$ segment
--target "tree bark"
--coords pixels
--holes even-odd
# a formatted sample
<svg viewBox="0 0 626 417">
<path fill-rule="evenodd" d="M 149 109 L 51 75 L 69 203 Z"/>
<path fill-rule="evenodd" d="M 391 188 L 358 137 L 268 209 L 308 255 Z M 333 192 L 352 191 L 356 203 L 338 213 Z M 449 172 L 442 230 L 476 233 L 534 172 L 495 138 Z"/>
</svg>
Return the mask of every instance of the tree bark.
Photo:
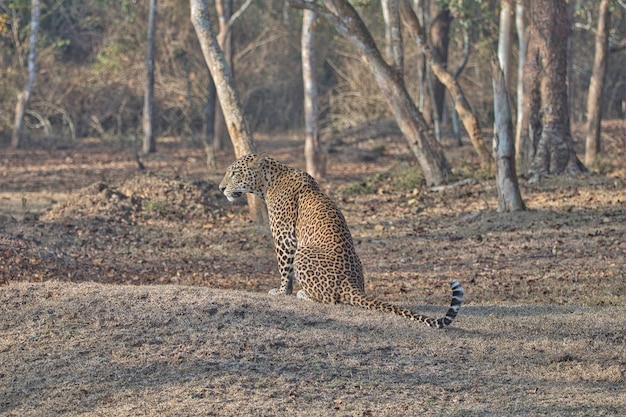
<svg viewBox="0 0 626 417">
<path fill-rule="evenodd" d="M 495 59 L 492 63 L 494 101 L 494 125 L 493 150 L 496 163 L 496 181 L 498 197 L 498 212 L 508 212 L 526 210 L 522 199 L 517 179 L 515 164 L 515 154 L 512 118 L 504 74 Z"/>
<path fill-rule="evenodd" d="M 589 86 L 587 106 L 587 124 L 585 158 L 585 164 L 590 167 L 596 163 L 597 156 L 601 148 L 600 129 L 602 114 L 602 101 L 601 101 L 607 65 L 608 53 L 608 43 L 610 19 L 609 0 L 601 0 L 595 43 L 595 53 L 592 73 Z"/>
<path fill-rule="evenodd" d="M 522 175 L 530 176 L 531 183 L 537 181 L 545 174 L 579 173 L 586 170 L 575 154 L 570 126 L 566 73 L 567 69 L 567 38 L 570 34 L 565 0 L 537 0 L 530 3 L 530 23 L 528 47 L 524 72 L 524 91 L 520 133 L 518 137 L 519 149 L 519 164 Z"/>
<path fill-rule="evenodd" d="M 291 4 L 299 8 L 308 8 L 323 16 L 334 26 L 337 31 L 355 46 L 363 62 L 370 71 L 398 124 L 419 164 L 428 185 L 438 185 L 447 181 L 451 175 L 451 171 L 440 144 L 435 141 L 424 120 L 407 91 L 402 80 L 394 69 L 386 63 L 368 31 L 360 17 L 348 1 L 344 0 L 324 0 L 325 7 L 303 0 L 291 0 Z"/>
<path fill-rule="evenodd" d="M 305 140 L 305 151 L 306 171 L 312 176 L 317 179 L 323 178 L 326 173 L 326 156 L 321 147 L 319 138 L 318 117 L 318 93 L 317 86 L 315 44 L 315 35 L 314 31 L 316 16 L 316 12 L 309 10 L 304 10 L 301 39 L 302 67 L 304 94 Z"/>
<path fill-rule="evenodd" d="M 219 44 L 211 23 L 206 3 L 202 0 L 190 0 L 191 6 L 191 19 L 197 35 L 205 59 L 215 83 L 218 98 L 222 107 L 227 126 L 237 158 L 248 154 L 255 153 L 253 138 L 243 114 L 238 95 L 229 68 Z M 267 213 L 261 200 L 251 194 L 247 194 L 247 199 L 250 211 L 251 220 L 259 224 L 267 221 Z"/>
<path fill-rule="evenodd" d="M 16 106 L 14 128 L 11 139 L 11 148 L 19 148 L 21 144 L 23 129 L 24 117 L 32 92 L 35 78 L 37 70 L 36 66 L 37 54 L 37 41 L 40 19 L 40 0 L 31 0 L 31 21 L 28 62 L 28 73 L 26 85 L 22 91 L 18 94 Z"/>
<path fill-rule="evenodd" d="M 142 119 L 143 141 L 142 151 L 145 155 L 156 151 L 156 142 L 153 129 L 154 129 L 154 60 L 155 38 L 156 27 L 157 5 L 157 0 L 149 0 L 148 30 L 147 35 L 146 60 L 145 66 L 146 70 L 146 78 L 144 96 L 144 103 Z"/>
<path fill-rule="evenodd" d="M 402 17 L 407 28 L 418 44 L 422 46 L 422 50 L 426 57 L 434 74 L 448 89 L 453 98 L 455 108 L 459 115 L 468 133 L 483 166 L 490 166 L 493 161 L 487 145 L 483 139 L 481 130 L 478 119 L 472 110 L 459 84 L 452 74 L 447 71 L 443 62 L 441 62 L 437 54 L 433 53 L 426 39 L 423 28 L 420 25 L 416 15 L 407 0 L 403 0 L 402 5 Z"/>
</svg>

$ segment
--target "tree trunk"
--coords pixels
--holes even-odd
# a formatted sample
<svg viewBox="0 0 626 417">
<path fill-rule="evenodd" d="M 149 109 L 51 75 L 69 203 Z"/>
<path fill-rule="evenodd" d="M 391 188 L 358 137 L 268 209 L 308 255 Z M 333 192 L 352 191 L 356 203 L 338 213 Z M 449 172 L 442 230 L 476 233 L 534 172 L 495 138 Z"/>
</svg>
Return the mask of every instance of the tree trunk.
<svg viewBox="0 0 626 417">
<path fill-rule="evenodd" d="M 309 10 L 304 10 L 301 39 L 302 59 L 302 68 L 304 92 L 305 141 L 305 151 L 306 171 L 312 176 L 317 179 L 323 178 L 326 173 L 326 157 L 320 145 L 318 123 L 318 99 L 316 71 L 315 38 L 314 29 L 316 17 L 316 12 Z"/>
<path fill-rule="evenodd" d="M 217 168 L 217 162 L 215 157 L 213 140 L 214 136 L 215 112 L 217 99 L 216 94 L 216 90 L 212 75 L 210 75 L 207 87 L 207 100 L 204 109 L 203 142 L 207 163 L 207 167 L 209 170 Z"/>
<path fill-rule="evenodd" d="M 348 1 L 344 0 L 324 0 L 325 7 L 321 6 L 316 3 L 303 0 L 291 0 L 291 4 L 297 7 L 310 9 L 325 17 L 335 28 L 338 32 L 353 44 L 357 49 L 362 61 L 370 71 L 398 124 L 418 162 L 428 185 L 438 185 L 447 181 L 451 175 L 451 171 L 440 144 L 435 141 L 424 120 L 407 91 L 402 80 L 394 69 L 386 63 L 368 31 L 360 17 Z"/>
<path fill-rule="evenodd" d="M 391 64 L 397 72 L 400 78 L 403 78 L 404 68 L 404 56 L 402 35 L 399 16 L 399 0 L 381 0 L 381 5 L 383 17 L 385 24 L 386 55 Z"/>
<path fill-rule="evenodd" d="M 217 35 L 218 43 L 225 57 L 227 63 L 232 70 L 232 61 L 231 34 L 230 19 L 232 15 L 232 0 L 216 0 L 215 5 L 218 18 L 218 31 Z M 227 138 L 227 133 L 224 125 L 225 121 L 223 113 L 219 102 L 215 102 L 214 117 L 213 147 L 214 151 L 221 151 L 224 147 L 224 143 Z"/>
<path fill-rule="evenodd" d="M 26 84 L 22 92 L 18 93 L 16 107 L 14 129 L 12 133 L 11 144 L 12 149 L 20 147 L 22 136 L 24 120 L 24 116 L 31 96 L 37 69 L 36 67 L 37 51 L 37 40 L 39 28 L 40 16 L 40 0 L 31 0 L 31 20 L 30 37 L 29 44 L 30 48 L 28 58 L 28 74 Z"/>
<path fill-rule="evenodd" d="M 585 157 L 585 163 L 588 167 L 594 165 L 601 147 L 600 132 L 600 125 L 602 113 L 602 94 L 607 65 L 608 53 L 608 42 L 610 19 L 609 0 L 602 0 L 600 4 L 600 8 L 597 31 L 595 41 L 595 54 L 592 73 L 589 86 L 587 106 L 587 125 Z"/>
<path fill-rule="evenodd" d="M 191 19 L 197 35 L 205 59 L 215 83 L 218 98 L 222 107 L 228 130 L 233 143 L 236 158 L 255 152 L 253 138 L 243 114 L 238 95 L 227 63 L 218 43 L 217 37 L 213 29 L 206 3 L 202 0 L 190 0 L 191 6 Z M 247 198 L 251 219 L 259 224 L 267 221 L 267 213 L 261 200 L 251 194 L 247 194 Z"/>
<path fill-rule="evenodd" d="M 464 26 L 462 30 L 463 34 L 463 57 L 461 62 L 457 68 L 452 75 L 455 82 L 457 82 L 458 78 L 464 69 L 468 61 L 470 53 L 470 47 L 469 34 L 466 28 Z M 452 111 L 452 123 L 453 133 L 459 147 L 462 146 L 461 131 L 459 121 L 459 115 L 456 109 L 456 103 L 452 97 L 454 107 Z"/>
<path fill-rule="evenodd" d="M 154 60 L 155 38 L 156 26 L 157 4 L 157 0 L 149 0 L 149 6 L 148 29 L 147 36 L 146 59 L 145 67 L 146 69 L 146 78 L 144 96 L 144 103 L 142 119 L 143 139 L 143 145 L 142 150 L 145 155 L 156 151 L 156 143 L 153 130 L 154 126 Z"/>
<path fill-rule="evenodd" d="M 528 45 L 529 34 L 526 9 L 523 1 L 517 1 L 515 7 L 515 17 L 516 29 L 518 37 L 518 62 L 517 85 L 517 92 L 516 97 L 517 101 L 516 122 L 516 141 L 515 145 L 518 165 L 521 163 L 520 153 L 522 148 L 522 116 L 524 105 L 524 68 L 526 60 Z M 521 172 L 526 172 L 523 168 Z M 509 84 L 508 88 L 512 88 Z"/>
<path fill-rule="evenodd" d="M 513 128 L 509 99 L 506 86 L 504 73 L 495 61 L 492 64 L 494 103 L 494 125 L 493 148 L 496 165 L 496 181 L 498 197 L 498 212 L 508 212 L 525 210 L 525 206 L 522 199 L 518 184 L 515 166 L 515 154 Z"/>
<path fill-rule="evenodd" d="M 531 42 L 536 42 L 538 46 L 541 69 L 540 89 L 541 105 L 541 135 L 538 142 L 534 148 L 534 153 L 530 171 L 533 183 L 546 174 L 578 173 L 586 170 L 577 157 L 573 147 L 573 140 L 571 135 L 566 74 L 567 70 L 567 51 L 564 47 L 570 34 L 570 28 L 567 16 L 567 6 L 565 0 L 534 0 L 531 4 Z"/>
<path fill-rule="evenodd" d="M 511 61 L 512 55 L 512 46 L 513 32 L 514 10 L 512 0 L 502 0 L 501 5 L 499 25 L 498 50 L 498 57 L 505 79 L 505 84 L 507 89 L 511 87 L 512 83 L 512 65 Z"/>
<path fill-rule="evenodd" d="M 449 9 L 446 6 L 440 10 L 432 21 L 430 29 L 430 37 L 429 42 L 433 53 L 445 69 L 447 66 L 450 27 L 453 19 Z M 443 119 L 443 109 L 445 98 L 445 86 L 443 82 L 437 78 L 432 79 L 432 92 L 434 101 L 432 110 L 436 111 L 436 118 L 440 123 Z"/>
<path fill-rule="evenodd" d="M 424 33 L 414 12 L 407 0 L 403 0 L 402 5 L 402 17 L 407 28 L 418 44 L 422 44 L 422 50 L 427 58 L 434 74 L 449 90 L 455 104 L 455 108 L 459 115 L 481 160 L 482 166 L 490 166 L 492 162 L 492 158 L 487 145 L 483 139 L 478 119 L 472 110 L 460 86 L 452 74 L 448 72 L 443 63 L 439 59 L 437 54 L 433 53 L 429 45 L 426 41 Z"/>
</svg>

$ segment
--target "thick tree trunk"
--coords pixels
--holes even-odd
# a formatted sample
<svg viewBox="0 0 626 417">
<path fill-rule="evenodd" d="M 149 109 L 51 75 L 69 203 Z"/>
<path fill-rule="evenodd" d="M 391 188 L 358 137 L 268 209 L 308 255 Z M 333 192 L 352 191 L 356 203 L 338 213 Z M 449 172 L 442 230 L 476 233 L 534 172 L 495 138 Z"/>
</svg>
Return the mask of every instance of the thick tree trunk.
<svg viewBox="0 0 626 417">
<path fill-rule="evenodd" d="M 585 165 L 590 166 L 596 163 L 597 156 L 600 151 L 601 146 L 600 133 L 600 125 L 602 113 L 602 94 L 607 65 L 608 53 L 608 43 L 610 19 L 609 0 L 602 0 L 600 4 L 600 8 L 597 31 L 595 41 L 595 54 L 593 68 L 589 86 L 587 106 L 587 127 L 585 157 Z"/>
<path fill-rule="evenodd" d="M 435 75 L 449 90 L 455 104 L 455 108 L 459 115 L 470 137 L 472 143 L 479 156 L 483 166 L 490 166 L 493 161 L 487 145 L 483 139 L 478 119 L 472 110 L 459 84 L 452 74 L 446 70 L 444 63 L 440 61 L 438 55 L 433 53 L 425 38 L 424 32 L 420 25 L 416 15 L 407 0 L 403 0 L 402 5 L 402 17 L 407 28 L 418 44 L 422 45 L 422 49 Z"/>
<path fill-rule="evenodd" d="M 537 0 L 530 3 L 530 25 L 528 49 L 524 71 L 524 91 L 520 133 L 518 138 L 520 167 L 522 175 L 531 175 L 530 181 L 536 181 L 546 174 L 578 173 L 586 170 L 575 154 L 571 135 L 566 77 L 567 65 L 567 52 L 565 47 L 569 33 L 565 0 Z"/>
<path fill-rule="evenodd" d="M 218 43 L 217 37 L 213 29 L 206 3 L 202 0 L 191 0 L 191 19 L 199 40 L 204 57 L 215 83 L 218 98 L 222 107 L 228 130 L 233 143 L 236 158 L 255 152 L 252 135 L 246 122 L 228 65 Z M 259 224 L 267 221 L 266 211 L 261 200 L 251 194 L 246 194 L 252 220 Z"/>
<path fill-rule="evenodd" d="M 291 4 L 297 7 L 310 9 L 325 17 L 335 28 L 338 32 L 352 43 L 357 49 L 362 61 L 370 71 L 398 124 L 419 164 L 428 185 L 438 185 L 446 182 L 451 175 L 451 171 L 441 147 L 434 139 L 424 120 L 407 91 L 402 80 L 398 76 L 396 71 L 386 63 L 359 15 L 347 0 L 324 0 L 325 7 L 320 6 L 316 3 L 300 0 L 291 0 Z"/>
<path fill-rule="evenodd" d="M 31 22 L 29 46 L 30 48 L 28 58 L 28 73 L 26 85 L 22 91 L 18 94 L 16 106 L 14 128 L 11 140 L 11 147 L 16 148 L 20 146 L 22 137 L 24 118 L 25 113 L 32 94 L 33 87 L 37 69 L 36 67 L 37 51 L 37 40 L 39 28 L 40 16 L 40 0 L 31 0 Z"/>
<path fill-rule="evenodd" d="M 573 141 L 570 128 L 570 119 L 568 102 L 567 69 L 567 51 L 564 47 L 570 34 L 570 28 L 567 16 L 567 6 L 565 0 L 536 0 L 531 3 L 531 29 L 537 36 L 531 36 L 531 42 L 538 42 L 541 68 L 540 94 L 541 98 L 541 135 L 537 144 L 531 166 L 531 181 L 538 181 L 544 174 L 582 173 L 585 169 L 577 157 L 573 147 Z"/>
<path fill-rule="evenodd" d="M 147 36 L 146 59 L 145 67 L 146 69 L 146 78 L 144 96 L 144 103 L 142 119 L 143 141 L 142 151 L 145 155 L 156 151 L 156 141 L 154 135 L 154 62 L 155 36 L 156 26 L 157 4 L 157 0 L 149 0 L 149 6 L 148 29 Z"/>
<path fill-rule="evenodd" d="M 493 85 L 494 97 L 494 114 L 495 118 L 494 125 L 493 150 L 496 163 L 496 181 L 498 197 L 498 212 L 508 212 L 525 210 L 525 206 L 522 199 L 518 184 L 515 166 L 515 154 L 513 130 L 513 126 L 508 94 L 506 88 L 505 77 L 497 62 L 492 62 Z"/>
<path fill-rule="evenodd" d="M 304 10 L 301 39 L 302 61 L 302 69 L 304 92 L 305 141 L 305 151 L 306 171 L 312 176 L 317 179 L 324 177 L 326 172 L 326 157 L 320 145 L 318 123 L 318 100 L 315 51 L 315 41 L 314 26 L 316 18 L 316 12 L 309 10 Z"/>
</svg>

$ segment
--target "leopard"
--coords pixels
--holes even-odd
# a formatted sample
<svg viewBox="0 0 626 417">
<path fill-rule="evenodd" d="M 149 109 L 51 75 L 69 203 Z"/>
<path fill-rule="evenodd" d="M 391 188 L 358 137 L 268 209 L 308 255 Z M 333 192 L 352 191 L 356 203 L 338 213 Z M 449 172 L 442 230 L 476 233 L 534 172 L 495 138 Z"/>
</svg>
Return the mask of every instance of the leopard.
<svg viewBox="0 0 626 417">
<path fill-rule="evenodd" d="M 250 193 L 261 198 L 266 205 L 280 276 L 280 286 L 269 291 L 272 296 L 292 294 L 295 280 L 302 288 L 296 293 L 297 299 L 334 304 L 347 304 L 366 309 L 387 312 L 437 328 L 447 328 L 456 317 L 464 298 L 464 287 L 456 280 L 451 280 L 452 299 L 446 314 L 439 318 L 432 318 L 409 309 L 382 301 L 366 294 L 365 290 L 363 268 L 345 218 L 338 206 L 320 187 L 316 180 L 306 172 L 282 163 L 266 154 L 248 154 L 237 159 L 228 168 L 218 188 L 231 203 L 246 193 Z"/>
</svg>

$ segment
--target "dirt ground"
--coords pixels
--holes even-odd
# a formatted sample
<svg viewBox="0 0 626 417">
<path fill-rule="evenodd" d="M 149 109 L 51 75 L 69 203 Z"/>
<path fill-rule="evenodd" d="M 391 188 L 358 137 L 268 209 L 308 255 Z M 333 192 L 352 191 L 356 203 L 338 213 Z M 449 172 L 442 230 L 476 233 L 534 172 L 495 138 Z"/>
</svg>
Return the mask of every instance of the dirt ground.
<svg viewBox="0 0 626 417">
<path fill-rule="evenodd" d="M 393 136 L 360 134 L 333 139 L 324 190 L 338 202 L 349 224 L 365 268 L 367 292 L 382 299 L 438 315 L 449 301 L 448 281 L 458 279 L 466 288 L 466 302 L 453 329 L 437 333 L 397 319 L 340 306 L 307 305 L 292 299 L 271 299 L 264 294 L 279 282 L 269 229 L 249 223 L 244 205 L 228 203 L 215 186 L 233 157 L 228 152 L 218 155 L 219 170 L 207 173 L 201 147 L 162 140 L 158 153 L 144 159 L 148 172 L 138 172 L 129 144 L 87 140 L 70 144 L 46 144 L 17 152 L 2 148 L 0 167 L 0 414 L 17 415 L 500 415 L 615 415 L 624 412 L 623 382 L 624 280 L 624 127 L 621 121 L 604 123 L 604 156 L 593 173 L 574 177 L 548 177 L 538 184 L 520 184 L 528 212 L 509 214 L 497 213 L 495 181 L 477 167 L 472 148 L 445 146 L 459 179 L 457 185 L 440 191 L 424 188 L 403 140 Z M 300 139 L 257 137 L 258 149 L 301 169 L 303 149 Z"/>
</svg>

